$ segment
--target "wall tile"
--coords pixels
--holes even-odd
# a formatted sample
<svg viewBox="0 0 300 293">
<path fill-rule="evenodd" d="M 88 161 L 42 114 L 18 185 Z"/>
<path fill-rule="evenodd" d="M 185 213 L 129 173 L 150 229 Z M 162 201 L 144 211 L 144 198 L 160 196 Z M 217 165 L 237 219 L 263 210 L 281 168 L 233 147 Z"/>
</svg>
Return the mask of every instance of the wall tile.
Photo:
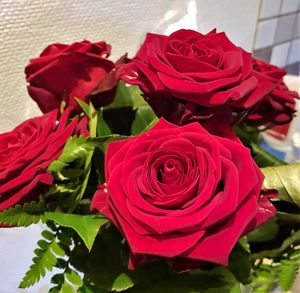
<svg viewBox="0 0 300 293">
<path fill-rule="evenodd" d="M 272 19 L 268 20 L 258 22 L 257 32 L 256 36 L 255 47 L 254 47 L 256 50 L 271 46 L 273 45 L 277 21 L 277 19 Z"/>
<path fill-rule="evenodd" d="M 300 36 L 300 12 L 298 12 L 297 16 L 295 21 L 293 34 L 293 38 L 299 38 Z"/>
<path fill-rule="evenodd" d="M 281 0 L 263 0 L 261 8 L 260 17 L 261 19 L 264 18 L 275 16 L 277 16 L 279 13 L 281 5 Z"/>
<path fill-rule="evenodd" d="M 253 52 L 254 57 L 258 58 L 259 59 L 263 60 L 267 62 L 270 62 L 271 55 L 272 51 L 272 47 L 267 47 L 269 48 L 260 49 L 262 50 L 257 50 Z"/>
<path fill-rule="evenodd" d="M 295 13 L 296 14 L 292 14 L 288 15 L 279 17 L 278 19 L 275 37 L 275 44 L 281 43 L 292 39 L 293 35 L 293 32 L 297 14 Z"/>
<path fill-rule="evenodd" d="M 287 64 L 291 64 L 293 63 L 300 62 L 300 39 L 299 39 L 291 41 L 291 45 L 289 51 L 288 57 Z"/>
<path fill-rule="evenodd" d="M 298 0 L 281 0 L 283 1 L 282 4 L 280 13 L 283 14 L 295 12 L 299 9 L 299 3 L 300 1 Z"/>
<path fill-rule="evenodd" d="M 290 42 L 289 42 L 274 46 L 272 51 L 270 63 L 280 67 L 284 67 L 287 63 L 288 54 L 289 52 Z"/>
<path fill-rule="evenodd" d="M 261 0 L 186 0 L 152 0 L 150 1 L 144 1 L 144 3 L 148 3 L 155 2 L 159 3 L 164 2 L 171 3 L 175 2 L 182 3 L 195 1 L 197 4 L 197 14 L 198 30 L 203 33 L 207 32 L 216 27 L 220 31 L 225 31 L 227 35 L 233 43 L 240 46 L 248 51 L 252 50 L 254 46 L 254 40 L 257 21 L 259 12 L 259 8 Z M 136 1 L 141 3 L 141 0 L 125 0 L 128 1 Z M 142 10 L 146 11 L 145 6 Z M 42 2 L 46 0 L 38 0 Z M 124 0 L 120 0 L 123 4 Z M 68 0 L 71 1 L 76 1 L 74 0 Z M 84 0 L 76 0 L 80 1 Z"/>
<path fill-rule="evenodd" d="M 284 69 L 289 73 L 287 74 L 296 75 L 300 75 L 300 62 L 292 64 L 291 64 L 284 67 Z"/>
</svg>

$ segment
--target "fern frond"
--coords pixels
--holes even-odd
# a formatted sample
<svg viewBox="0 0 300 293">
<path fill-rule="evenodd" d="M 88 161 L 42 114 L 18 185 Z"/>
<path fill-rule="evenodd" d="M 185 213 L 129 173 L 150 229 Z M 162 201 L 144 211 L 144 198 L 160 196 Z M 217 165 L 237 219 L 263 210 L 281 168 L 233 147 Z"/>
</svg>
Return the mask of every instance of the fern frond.
<svg viewBox="0 0 300 293">
<path fill-rule="evenodd" d="M 252 279 L 253 291 L 253 293 L 269 293 L 274 288 L 276 283 L 273 268 L 270 266 L 265 264 L 261 264 L 255 273 L 255 274 Z"/>
<path fill-rule="evenodd" d="M 297 273 L 297 264 L 293 262 L 294 261 L 287 259 L 285 259 L 280 261 L 280 264 L 278 268 L 278 279 L 280 287 L 285 291 L 288 291 L 292 286 L 296 277 Z"/>
<path fill-rule="evenodd" d="M 282 259 L 278 268 L 277 274 L 280 287 L 285 291 L 288 291 L 292 287 L 297 275 L 300 268 L 300 250 L 299 248 L 295 250 L 294 250 L 289 254 L 287 259 Z"/>
<path fill-rule="evenodd" d="M 35 224 L 39 222 L 39 221 L 43 219 L 44 207 L 43 203 L 31 202 L 32 203 L 27 203 L 23 206 L 19 205 L 19 204 L 13 207 L 6 210 L 0 212 L 0 222 L 1 224 L 5 224 L 11 226 L 23 226 L 25 227 L 30 225 L 34 223 Z"/>
<path fill-rule="evenodd" d="M 57 256 L 64 256 L 65 252 L 61 249 L 60 245 L 56 241 L 56 235 L 52 234 L 49 230 L 41 232 L 44 239 L 38 241 L 38 248 L 34 250 L 35 256 L 32 261 L 33 263 L 28 270 L 19 286 L 21 288 L 26 288 L 31 286 L 38 282 L 40 278 L 45 276 L 46 271 L 52 271 L 53 267 L 57 264 Z"/>
</svg>

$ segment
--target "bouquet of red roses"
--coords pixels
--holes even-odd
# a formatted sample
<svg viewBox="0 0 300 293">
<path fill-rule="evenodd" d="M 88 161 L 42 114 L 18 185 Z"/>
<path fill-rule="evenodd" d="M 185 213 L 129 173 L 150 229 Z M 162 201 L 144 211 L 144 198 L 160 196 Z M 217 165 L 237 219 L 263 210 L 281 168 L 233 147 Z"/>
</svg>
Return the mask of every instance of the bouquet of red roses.
<svg viewBox="0 0 300 293">
<path fill-rule="evenodd" d="M 20 284 L 21 289 L 30 287 L 55 267 L 60 271 L 52 277 L 50 292 L 109 292 L 113 291 L 142 292 L 239 292 L 246 290 L 257 292 L 269 292 L 278 286 L 287 291 L 292 285 L 300 265 L 300 211 L 299 164 L 289 165 L 260 148 L 258 142 L 260 133 L 277 125 L 289 123 L 295 115 L 295 104 L 298 94 L 289 90 L 283 82 L 284 70 L 254 58 L 247 52 L 233 44 L 224 33 L 213 31 L 205 35 L 191 30 L 179 30 L 168 36 L 148 33 L 136 56 L 130 60 L 125 54 L 116 63 L 109 60 L 111 46 L 104 42 L 93 43 L 84 41 L 69 45 L 51 44 L 37 58 L 32 59 L 25 69 L 29 93 L 44 114 L 23 122 L 12 131 L 0 135 L 0 223 L 3 228 L 31 225 L 40 221 L 47 225 L 34 252 L 33 262 Z"/>
</svg>

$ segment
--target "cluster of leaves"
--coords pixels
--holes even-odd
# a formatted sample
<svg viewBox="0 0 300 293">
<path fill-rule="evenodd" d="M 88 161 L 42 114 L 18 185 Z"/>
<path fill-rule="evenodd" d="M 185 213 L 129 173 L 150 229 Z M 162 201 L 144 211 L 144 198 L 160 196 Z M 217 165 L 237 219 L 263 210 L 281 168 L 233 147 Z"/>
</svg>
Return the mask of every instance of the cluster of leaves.
<svg viewBox="0 0 300 293">
<path fill-rule="evenodd" d="M 38 247 L 34 251 L 35 257 L 33 258 L 33 262 L 20 284 L 20 288 L 26 288 L 31 286 L 38 282 L 40 278 L 45 276 L 46 271 L 52 271 L 54 267 L 62 270 L 62 272 L 55 274 L 50 281 L 55 285 L 49 292 L 58 292 L 67 293 L 75 292 L 75 286 L 82 286 L 82 280 L 76 271 L 70 266 L 69 261 L 65 259 L 70 251 L 70 245 L 72 245 L 72 232 L 56 225 L 52 222 L 48 222 L 48 227 L 51 229 L 44 230 L 41 234 L 43 238 L 37 242 Z"/>
<path fill-rule="evenodd" d="M 252 292 L 263 293 L 269 292 L 278 287 L 287 292 L 292 286 L 300 267 L 300 189 L 299 185 L 300 171 L 300 164 L 289 165 L 259 147 L 258 142 L 258 131 L 252 128 L 240 126 L 234 129 L 244 144 L 250 148 L 252 156 L 264 174 L 265 178 L 263 188 L 270 189 L 276 189 L 278 192 L 278 197 L 272 200 L 277 209 L 277 216 L 263 225 L 247 236 L 250 247 L 251 274 L 249 276 L 248 282 Z"/>
<path fill-rule="evenodd" d="M 230 271 L 224 268 L 216 267 L 209 270 L 196 270 L 192 273 L 183 273 L 179 275 L 173 272 L 170 266 L 165 260 L 156 259 L 134 271 L 127 270 L 128 256 L 128 250 L 126 244 L 118 231 L 112 225 L 103 230 L 96 240 L 91 253 L 87 253 L 86 247 L 82 243 L 77 243 L 73 252 L 71 263 L 78 271 L 84 272 L 83 285 L 78 292 L 117 292 L 121 291 L 132 292 L 193 292 L 216 292 L 218 289 L 221 292 L 241 292 L 236 279 Z"/>
</svg>

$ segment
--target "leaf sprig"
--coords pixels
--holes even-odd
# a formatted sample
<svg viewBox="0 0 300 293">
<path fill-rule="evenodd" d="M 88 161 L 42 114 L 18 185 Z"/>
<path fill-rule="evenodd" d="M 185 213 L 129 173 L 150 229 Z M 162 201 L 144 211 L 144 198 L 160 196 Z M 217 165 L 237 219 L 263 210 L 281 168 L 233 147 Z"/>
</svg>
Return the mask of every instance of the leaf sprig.
<svg viewBox="0 0 300 293">
<path fill-rule="evenodd" d="M 44 218 L 44 213 L 45 209 L 44 204 L 43 202 L 38 203 L 33 201 L 22 206 L 18 204 L 13 207 L 6 210 L 0 212 L 0 223 L 3 224 L 10 226 L 22 226 L 26 227 L 32 224 L 38 223 L 41 219 L 43 222 Z"/>
</svg>

